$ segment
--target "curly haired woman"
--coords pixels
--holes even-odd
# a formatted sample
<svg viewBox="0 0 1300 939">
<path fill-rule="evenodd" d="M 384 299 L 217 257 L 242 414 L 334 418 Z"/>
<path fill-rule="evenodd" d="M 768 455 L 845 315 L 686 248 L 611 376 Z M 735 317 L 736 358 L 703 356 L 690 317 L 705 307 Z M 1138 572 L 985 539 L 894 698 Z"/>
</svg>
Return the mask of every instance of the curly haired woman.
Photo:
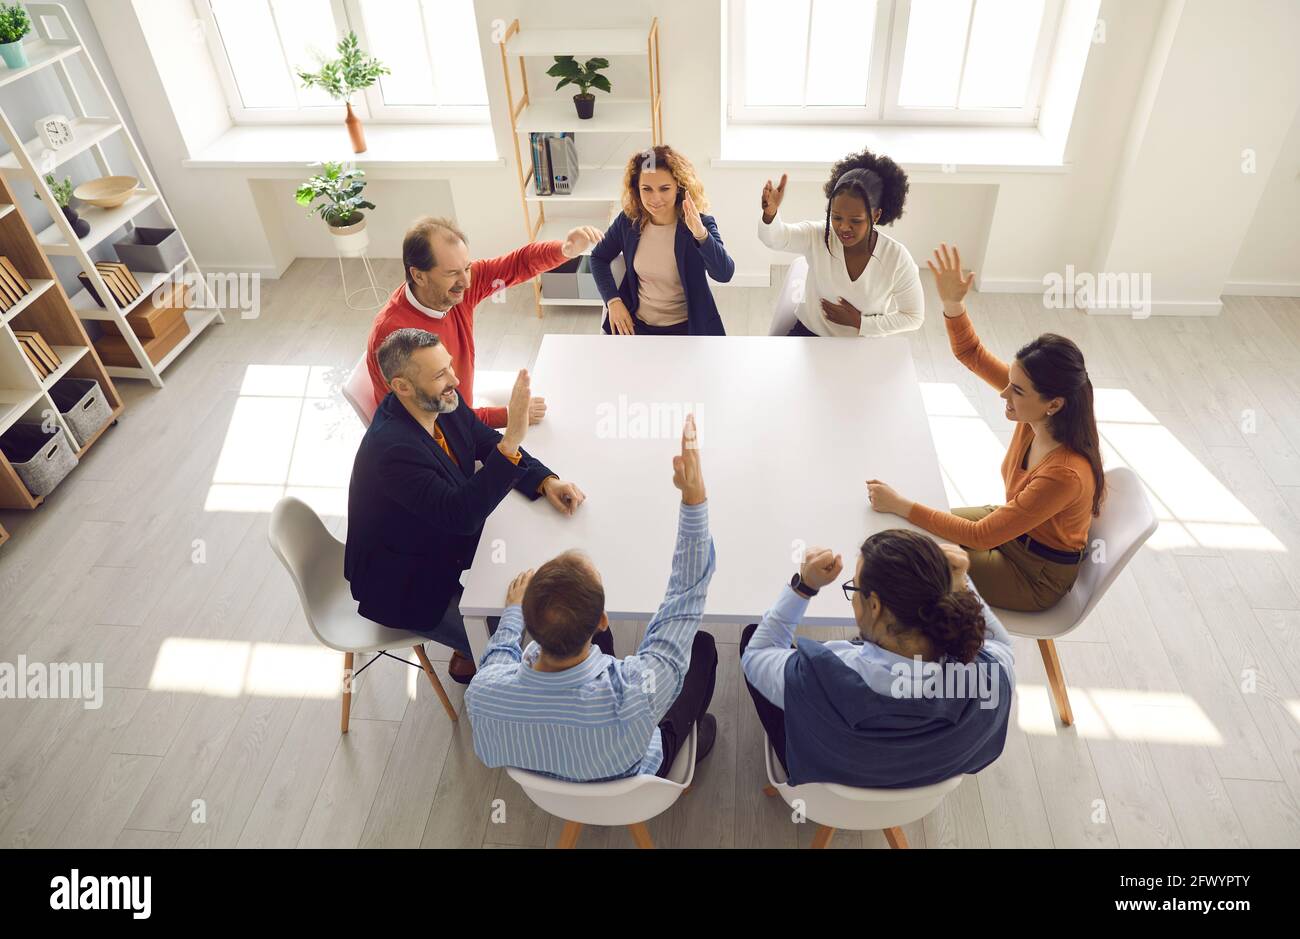
<svg viewBox="0 0 1300 939">
<path fill-rule="evenodd" d="M 624 173 L 622 210 L 591 254 L 591 265 L 596 285 L 609 310 L 602 331 L 618 335 L 726 335 L 707 280 L 729 282 L 736 266 L 725 250 L 713 217 L 702 212 L 709 207 L 702 186 L 690 162 L 667 145 L 660 145 L 633 155 Z M 610 263 L 622 253 L 627 270 L 621 286 L 615 283 Z"/>
<path fill-rule="evenodd" d="M 768 180 L 762 192 L 762 218 L 758 230 L 760 240 L 771 249 L 802 254 L 808 261 L 809 273 L 791 336 L 881 336 L 920 328 L 924 314 L 924 299 L 917 265 L 903 245 L 878 230 L 901 216 L 908 189 L 907 175 L 892 159 L 863 150 L 838 162 L 823 190 L 828 200 L 825 221 L 783 222 L 778 214 L 788 177 L 784 174 L 776 187 Z"/>
</svg>

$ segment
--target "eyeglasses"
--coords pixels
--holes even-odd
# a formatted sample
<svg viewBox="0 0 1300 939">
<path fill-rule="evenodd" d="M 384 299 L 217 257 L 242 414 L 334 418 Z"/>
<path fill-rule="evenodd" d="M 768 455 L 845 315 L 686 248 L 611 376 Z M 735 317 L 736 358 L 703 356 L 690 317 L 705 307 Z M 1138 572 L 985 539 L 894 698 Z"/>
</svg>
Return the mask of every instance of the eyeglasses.
<svg viewBox="0 0 1300 939">
<path fill-rule="evenodd" d="M 870 593 L 870 591 L 854 584 L 852 579 L 841 584 L 846 601 L 852 602 L 852 592 Z"/>
</svg>

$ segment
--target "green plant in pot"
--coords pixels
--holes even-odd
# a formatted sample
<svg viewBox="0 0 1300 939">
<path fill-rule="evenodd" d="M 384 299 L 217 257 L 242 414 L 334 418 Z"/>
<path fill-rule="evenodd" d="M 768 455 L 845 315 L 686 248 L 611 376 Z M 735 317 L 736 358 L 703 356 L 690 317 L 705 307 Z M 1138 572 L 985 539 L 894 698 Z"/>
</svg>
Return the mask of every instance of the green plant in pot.
<svg viewBox="0 0 1300 939">
<path fill-rule="evenodd" d="M 337 45 L 338 59 L 320 62 L 320 69 L 316 72 L 298 71 L 298 77 L 306 88 L 319 87 L 335 100 L 345 102 L 347 114 L 345 122 L 348 129 L 355 153 L 361 153 L 367 149 L 361 121 L 355 115 L 350 100 L 353 94 L 371 86 L 383 75 L 391 74 L 391 70 L 376 58 L 370 57 L 360 48 L 358 38 L 354 31 L 345 36 Z"/>
<path fill-rule="evenodd" d="M 31 21 L 25 9 L 16 3 L 12 4 L 0 3 L 0 56 L 9 68 L 16 69 L 25 67 L 29 64 L 21 41 L 31 30 Z"/>
<path fill-rule="evenodd" d="M 364 171 L 356 168 L 345 169 L 344 164 L 337 162 L 324 162 L 322 172 L 313 176 L 299 186 L 295 195 L 296 203 L 309 209 L 308 214 L 318 214 L 327 224 L 341 256 L 355 257 L 363 253 L 368 244 L 363 209 L 375 209 L 375 205 L 364 198 L 363 191 L 366 184 Z"/>
<path fill-rule="evenodd" d="M 570 84 L 578 85 L 580 91 L 573 98 L 579 119 L 591 119 L 594 114 L 595 97 L 588 89 L 595 88 L 608 93 L 612 90 L 608 78 L 598 72 L 609 67 L 609 61 L 604 58 L 592 58 L 581 64 L 572 56 L 555 56 L 555 62 L 547 71 L 547 75 L 561 79 L 556 86 L 556 90 Z"/>
<path fill-rule="evenodd" d="M 44 179 L 56 203 L 60 208 L 79 239 L 89 234 L 91 226 L 86 220 L 80 218 L 78 214 L 71 206 L 74 188 L 70 178 L 66 177 L 59 183 L 52 174 L 46 174 Z"/>
</svg>

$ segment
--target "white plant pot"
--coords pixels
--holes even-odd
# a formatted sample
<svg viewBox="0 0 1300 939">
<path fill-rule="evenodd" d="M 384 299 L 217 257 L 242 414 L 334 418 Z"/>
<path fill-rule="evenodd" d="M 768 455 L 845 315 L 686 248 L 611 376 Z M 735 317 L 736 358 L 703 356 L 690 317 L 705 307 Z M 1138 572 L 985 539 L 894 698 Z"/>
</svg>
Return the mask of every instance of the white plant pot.
<svg viewBox="0 0 1300 939">
<path fill-rule="evenodd" d="M 364 254 L 369 244 L 368 232 L 366 230 L 366 222 L 364 218 L 352 225 L 339 227 L 329 226 L 329 231 L 334 238 L 337 252 L 341 257 L 360 257 Z"/>
</svg>

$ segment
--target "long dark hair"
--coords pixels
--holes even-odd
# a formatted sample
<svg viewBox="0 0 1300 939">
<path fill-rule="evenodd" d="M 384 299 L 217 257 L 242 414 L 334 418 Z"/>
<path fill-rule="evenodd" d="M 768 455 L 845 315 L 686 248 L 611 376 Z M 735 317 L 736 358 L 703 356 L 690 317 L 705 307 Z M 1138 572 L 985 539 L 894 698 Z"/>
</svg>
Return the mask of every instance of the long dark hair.
<svg viewBox="0 0 1300 939">
<path fill-rule="evenodd" d="M 831 203 L 836 196 L 847 192 L 857 196 L 865 203 L 870 227 L 890 224 L 901 216 L 909 186 L 905 172 L 889 157 L 876 155 L 865 149 L 857 153 L 848 155 L 833 166 L 830 178 L 823 189 L 827 199 L 824 242 L 829 251 L 830 246 L 830 227 Z M 878 207 L 882 212 L 879 221 L 871 221 L 872 211 Z"/>
<path fill-rule="evenodd" d="M 894 632 L 918 632 L 928 639 L 936 653 L 966 663 L 972 661 L 984 643 L 985 623 L 982 604 L 971 590 L 952 590 L 952 573 L 947 557 L 932 538 L 911 530 L 889 529 L 870 536 L 861 546 L 862 565 L 857 585 L 864 594 L 876 593 L 882 605 L 892 613 L 897 625 L 889 628 Z"/>
<path fill-rule="evenodd" d="M 1023 346 L 1017 353 L 1016 358 L 1031 380 L 1035 389 L 1045 398 L 1062 397 L 1066 405 L 1048 418 L 1048 426 L 1053 438 L 1059 443 L 1083 455 L 1089 462 L 1095 482 L 1092 515 L 1098 515 L 1104 497 L 1105 481 L 1094 409 L 1094 394 L 1082 353 L 1074 342 L 1068 338 L 1054 333 L 1045 333 Z"/>
</svg>

